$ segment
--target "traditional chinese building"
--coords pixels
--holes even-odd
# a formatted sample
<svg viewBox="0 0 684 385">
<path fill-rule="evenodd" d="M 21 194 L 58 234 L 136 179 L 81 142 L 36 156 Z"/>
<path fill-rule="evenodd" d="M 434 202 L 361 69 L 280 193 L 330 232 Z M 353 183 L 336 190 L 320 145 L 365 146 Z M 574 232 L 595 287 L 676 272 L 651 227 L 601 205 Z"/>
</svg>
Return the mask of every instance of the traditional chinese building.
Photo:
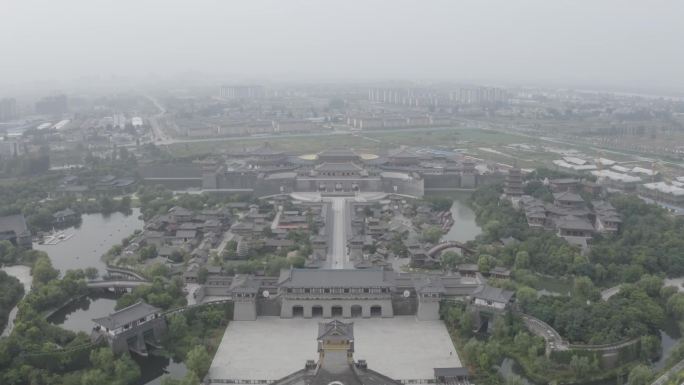
<svg viewBox="0 0 684 385">
<path fill-rule="evenodd" d="M 160 314 L 162 310 L 141 301 L 110 314 L 108 316 L 94 319 L 92 320 L 98 325 L 92 330 L 91 339 L 96 341 L 102 339 L 106 341 L 115 353 L 121 353 L 130 350 L 142 355 L 147 355 L 147 344 L 157 345 L 168 328 L 165 320 Z"/>
</svg>

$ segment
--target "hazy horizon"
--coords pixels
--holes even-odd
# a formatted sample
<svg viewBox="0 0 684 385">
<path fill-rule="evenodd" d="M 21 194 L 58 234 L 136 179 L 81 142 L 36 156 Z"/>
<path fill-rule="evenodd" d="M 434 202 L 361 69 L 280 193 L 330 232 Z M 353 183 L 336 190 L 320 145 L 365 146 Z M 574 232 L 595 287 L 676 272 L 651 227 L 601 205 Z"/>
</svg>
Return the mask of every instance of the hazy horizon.
<svg viewBox="0 0 684 385">
<path fill-rule="evenodd" d="M 384 1 L 212 1 L 103 1 L 69 0 L 65 1 L 27 0 L 0 3 L 0 43 L 3 48 L 3 59 L 0 63 L 0 86 L 12 88 L 21 84 L 72 85 L 99 79 L 134 83 L 173 79 L 190 74 L 199 79 L 214 79 L 218 81 L 296 81 L 439 80 L 510 85 L 525 84 L 586 87 L 609 87 L 684 90 L 684 56 L 678 48 L 679 37 L 684 35 L 684 26 L 678 20 L 684 12 L 684 3 L 672 1 L 626 1 L 610 0 L 590 2 L 560 1 Z"/>
</svg>

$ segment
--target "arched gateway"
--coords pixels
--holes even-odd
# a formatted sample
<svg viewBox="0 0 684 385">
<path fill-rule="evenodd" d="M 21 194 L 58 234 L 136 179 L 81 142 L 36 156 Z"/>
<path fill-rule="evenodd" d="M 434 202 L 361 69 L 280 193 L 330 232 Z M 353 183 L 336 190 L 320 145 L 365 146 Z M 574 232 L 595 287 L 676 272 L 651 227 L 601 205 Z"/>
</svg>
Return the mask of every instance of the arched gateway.
<svg viewBox="0 0 684 385">
<path fill-rule="evenodd" d="M 463 277 L 459 274 L 437 275 L 392 272 L 377 268 L 363 269 L 292 269 L 282 270 L 279 277 L 257 277 L 249 275 L 239 275 L 229 279 L 227 286 L 203 286 L 203 294 L 208 295 L 229 293 L 234 304 L 234 320 L 239 321 L 255 320 L 258 316 L 279 316 L 283 318 L 355 318 L 392 317 L 396 315 L 414 315 L 421 320 L 439 320 L 439 301 L 446 297 L 466 297 L 483 286 L 479 278 Z"/>
<path fill-rule="evenodd" d="M 379 317 L 393 317 L 392 296 L 393 283 L 388 280 L 384 271 L 372 269 L 365 270 L 327 269 L 312 270 L 298 269 L 283 270 L 279 282 L 279 296 L 282 300 L 281 311 L 281 317 L 286 318 L 297 317 L 299 313 L 295 313 L 295 309 L 302 309 L 302 313 L 305 318 L 316 317 L 332 318 Z"/>
</svg>

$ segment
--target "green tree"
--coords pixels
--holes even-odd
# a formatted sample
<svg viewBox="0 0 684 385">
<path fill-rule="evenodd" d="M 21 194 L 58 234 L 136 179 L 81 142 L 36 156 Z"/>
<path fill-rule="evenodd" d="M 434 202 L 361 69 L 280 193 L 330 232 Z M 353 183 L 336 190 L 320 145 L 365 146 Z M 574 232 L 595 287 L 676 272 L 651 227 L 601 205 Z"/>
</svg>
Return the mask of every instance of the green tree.
<svg viewBox="0 0 684 385">
<path fill-rule="evenodd" d="M 157 250 L 155 245 L 154 244 L 150 244 L 150 245 L 145 246 L 141 249 L 139 253 L 142 260 L 152 259 L 156 257 L 157 255 Z"/>
<path fill-rule="evenodd" d="M 203 266 L 199 268 L 198 273 L 198 282 L 201 284 L 205 284 L 208 277 L 208 269 L 205 267 Z"/>
<path fill-rule="evenodd" d="M 474 326 L 473 321 L 473 315 L 468 312 L 463 312 L 463 313 L 460 318 L 460 323 L 459 321 L 461 333 L 462 335 L 467 337 L 471 335 L 472 335 L 472 331 Z"/>
<path fill-rule="evenodd" d="M 175 338 L 182 338 L 182 336 L 186 335 L 188 331 L 188 325 L 187 320 L 184 314 L 180 313 L 172 316 L 169 321 L 169 335 Z"/>
<path fill-rule="evenodd" d="M 678 293 L 669 297 L 666 304 L 667 311 L 674 317 L 679 320 L 684 320 L 684 293 Z"/>
<path fill-rule="evenodd" d="M 464 349 L 463 349 L 466 359 L 472 362 L 476 362 L 480 354 L 484 348 L 484 344 L 480 341 L 474 338 L 472 338 L 464 345 Z"/>
<path fill-rule="evenodd" d="M 478 357 L 478 361 L 477 362 L 480 368 L 486 371 L 488 371 L 492 365 L 492 361 L 490 357 L 486 352 L 482 352 Z"/>
<path fill-rule="evenodd" d="M 106 214 L 111 213 L 114 211 L 116 206 L 114 202 L 110 197 L 106 196 L 99 200 L 99 204 L 102 211 L 102 212 Z"/>
<path fill-rule="evenodd" d="M 526 333 L 521 331 L 517 333 L 514 339 L 514 345 L 515 349 L 521 352 L 527 352 L 529 349 L 532 342 L 529 334 Z"/>
<path fill-rule="evenodd" d="M 585 300 L 596 300 L 600 298 L 600 294 L 589 277 L 584 276 L 580 276 L 575 278 L 573 286 L 573 291 L 576 296 Z"/>
<path fill-rule="evenodd" d="M 461 261 L 461 257 L 458 253 L 451 251 L 446 251 L 441 254 L 441 264 L 443 269 L 450 271 L 456 268 L 456 267 Z"/>
<path fill-rule="evenodd" d="M 186 359 L 185 363 L 189 370 L 193 371 L 199 378 L 203 378 L 208 371 L 211 364 L 211 358 L 207 352 L 204 346 L 197 345 L 187 353 Z"/>
<path fill-rule="evenodd" d="M 433 243 L 438 243 L 443 234 L 442 229 L 438 226 L 429 226 L 424 229 L 421 234 L 421 238 L 426 242 Z"/>
<path fill-rule="evenodd" d="M 523 309 L 527 309 L 537 298 L 537 292 L 535 289 L 525 286 L 518 288 L 516 295 L 517 301 Z"/>
<path fill-rule="evenodd" d="M 32 269 L 33 282 L 39 284 L 45 284 L 59 276 L 59 271 L 53 268 L 51 262 L 47 256 L 39 258 L 35 263 Z"/>
<path fill-rule="evenodd" d="M 515 265 L 514 265 L 516 269 L 525 269 L 529 267 L 530 259 L 530 257 L 527 251 L 520 251 L 516 253 L 515 261 Z"/>
<path fill-rule="evenodd" d="M 99 275 L 98 269 L 93 267 L 89 267 L 85 269 L 85 275 L 88 279 L 92 280 L 96 279 Z"/>
<path fill-rule="evenodd" d="M 486 255 L 480 255 L 478 259 L 478 268 L 480 272 L 485 273 L 492 269 L 493 268 L 496 262 L 492 256 Z"/>
<path fill-rule="evenodd" d="M 141 374 L 139 366 L 136 364 L 128 354 L 125 354 L 116 361 L 114 367 L 114 378 L 116 379 L 116 383 L 123 385 L 133 384 L 137 381 Z"/>
<path fill-rule="evenodd" d="M 660 292 L 664 282 L 662 278 L 652 275 L 645 275 L 637 282 L 637 286 L 643 290 L 651 297 L 656 297 L 660 296 Z"/>
<path fill-rule="evenodd" d="M 661 339 L 654 335 L 647 335 L 641 337 L 640 350 L 640 356 L 645 360 L 650 360 L 658 357 L 661 351 Z"/>
<path fill-rule="evenodd" d="M 100 385 L 108 383 L 109 379 L 106 373 L 99 369 L 93 369 L 85 372 L 81 378 L 81 385 Z"/>
<path fill-rule="evenodd" d="M 591 369 L 590 361 L 588 357 L 584 356 L 573 355 L 571 358 L 570 365 L 576 378 L 580 379 L 584 379 L 588 376 Z"/>
<path fill-rule="evenodd" d="M 641 364 L 636 366 L 630 371 L 627 384 L 630 385 L 644 385 L 649 384 L 651 379 L 653 375 L 652 370 L 646 365 Z"/>
</svg>

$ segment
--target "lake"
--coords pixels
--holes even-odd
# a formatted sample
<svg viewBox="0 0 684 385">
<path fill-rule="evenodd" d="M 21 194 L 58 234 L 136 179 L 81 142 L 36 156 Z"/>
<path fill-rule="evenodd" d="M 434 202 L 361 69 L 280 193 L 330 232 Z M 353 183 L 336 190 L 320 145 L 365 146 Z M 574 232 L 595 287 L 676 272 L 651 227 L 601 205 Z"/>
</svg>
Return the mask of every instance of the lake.
<svg viewBox="0 0 684 385">
<path fill-rule="evenodd" d="M 105 272 L 106 264 L 101 260 L 101 256 L 135 231 L 143 228 L 144 222 L 139 218 L 140 212 L 139 208 L 134 208 L 131 214 L 113 213 L 109 215 L 97 214 L 83 214 L 81 224 L 62 230 L 67 234 L 74 234 L 70 238 L 60 242 L 56 245 L 34 244 L 34 248 L 46 252 L 51 260 L 54 267 L 63 272 L 69 269 L 76 269 L 90 267 L 96 267 L 102 276 Z M 116 304 L 116 296 L 112 294 L 99 294 L 78 299 L 53 314 L 48 318 L 49 322 L 75 332 L 83 332 L 89 335 L 94 325 L 92 319 L 108 315 L 113 312 Z M 160 385 L 163 375 L 168 374 L 177 378 L 182 378 L 187 371 L 185 365 L 174 361 L 166 357 L 157 356 L 141 357 L 133 355 L 134 359 L 141 368 L 141 379 L 134 385 Z"/>
<path fill-rule="evenodd" d="M 482 230 L 477 224 L 475 220 L 476 216 L 475 212 L 469 207 L 467 203 L 470 193 L 455 193 L 457 194 L 439 195 L 453 199 L 453 203 L 450 210 L 454 221 L 453 225 L 449 230 L 442 238 L 443 241 L 453 241 L 466 242 L 474 239 L 483 232 Z"/>
<path fill-rule="evenodd" d="M 67 234 L 74 234 L 70 238 L 53 245 L 49 245 L 34 243 L 34 249 L 46 252 L 50 258 L 54 267 L 62 272 L 71 269 L 94 267 L 98 269 L 100 274 L 104 274 L 106 265 L 100 258 L 113 246 L 120 243 L 123 239 L 131 235 L 136 230 L 142 230 L 144 223 L 140 218 L 140 210 L 135 207 L 130 215 L 117 212 L 108 215 L 100 214 L 83 214 L 81 223 L 77 226 L 62 230 Z"/>
</svg>

